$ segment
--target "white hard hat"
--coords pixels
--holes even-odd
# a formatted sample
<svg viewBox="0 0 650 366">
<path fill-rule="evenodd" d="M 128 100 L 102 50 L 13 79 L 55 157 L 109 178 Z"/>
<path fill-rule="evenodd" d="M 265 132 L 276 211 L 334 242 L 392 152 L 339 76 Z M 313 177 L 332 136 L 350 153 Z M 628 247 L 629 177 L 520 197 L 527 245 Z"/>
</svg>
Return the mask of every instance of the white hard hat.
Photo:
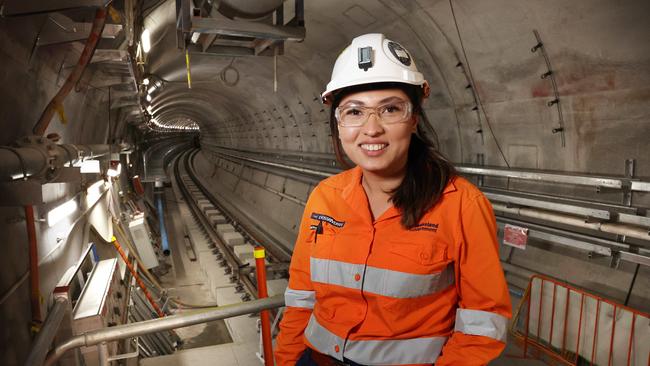
<svg viewBox="0 0 650 366">
<path fill-rule="evenodd" d="M 429 93 L 429 85 L 417 68 L 409 52 L 399 44 L 386 38 L 382 33 L 372 33 L 359 36 L 353 39 L 350 45 L 341 52 L 336 61 L 333 70 L 331 79 L 321 96 L 324 104 L 330 104 L 333 92 L 347 87 L 365 84 L 383 82 L 395 82 L 421 86 L 423 90 L 423 96 L 427 97 Z"/>
</svg>

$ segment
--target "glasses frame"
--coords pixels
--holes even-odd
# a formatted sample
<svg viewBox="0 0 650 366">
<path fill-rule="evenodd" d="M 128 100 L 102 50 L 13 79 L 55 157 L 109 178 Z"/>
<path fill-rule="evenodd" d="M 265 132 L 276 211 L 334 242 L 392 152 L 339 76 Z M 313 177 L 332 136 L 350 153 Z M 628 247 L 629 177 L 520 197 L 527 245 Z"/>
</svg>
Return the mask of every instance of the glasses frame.
<svg viewBox="0 0 650 366">
<path fill-rule="evenodd" d="M 335 110 L 335 117 L 339 126 L 344 127 L 362 127 L 369 121 L 370 115 L 374 113 L 382 124 L 389 124 L 387 125 L 402 123 L 409 119 L 412 115 L 413 111 L 413 104 L 409 101 L 401 101 L 397 103 L 406 103 L 406 116 L 402 120 L 394 122 L 385 122 L 379 113 L 378 109 L 390 104 L 392 103 L 386 103 L 375 107 L 361 106 L 357 106 L 356 108 L 367 110 L 371 110 L 366 119 L 360 124 L 356 125 L 346 125 L 341 122 L 341 111 L 342 107 L 348 107 L 346 106 L 338 106 Z"/>
</svg>

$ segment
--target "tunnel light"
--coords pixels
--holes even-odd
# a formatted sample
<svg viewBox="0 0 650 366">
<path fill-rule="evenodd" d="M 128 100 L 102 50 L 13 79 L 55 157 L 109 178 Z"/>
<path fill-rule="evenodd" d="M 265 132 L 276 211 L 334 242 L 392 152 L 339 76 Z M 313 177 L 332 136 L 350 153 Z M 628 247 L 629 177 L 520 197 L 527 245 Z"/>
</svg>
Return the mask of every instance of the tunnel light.
<svg viewBox="0 0 650 366">
<path fill-rule="evenodd" d="M 152 98 L 150 94 L 147 94 L 146 98 L 147 102 L 151 102 L 152 100 Z"/>
<path fill-rule="evenodd" d="M 25 176 L 23 173 L 21 173 L 17 174 L 11 175 L 12 180 L 24 179 L 26 180 L 32 174 L 27 173 Z"/>
<path fill-rule="evenodd" d="M 150 96 L 154 91 L 155 93 L 156 87 L 156 86 L 154 85 L 150 87 L 147 91 L 147 92 Z"/>
<path fill-rule="evenodd" d="M 80 167 L 80 171 L 82 174 L 91 173 L 99 173 L 101 172 L 100 167 L 100 162 L 97 160 L 86 160 L 81 163 Z"/>
<path fill-rule="evenodd" d="M 150 50 L 151 49 L 150 32 L 148 29 L 145 29 L 142 33 L 141 38 L 143 51 L 147 54 Z"/>
<path fill-rule="evenodd" d="M 118 163 L 116 168 L 115 169 L 111 168 L 108 169 L 107 174 L 110 177 L 116 177 L 120 175 L 121 171 L 121 163 Z"/>
<path fill-rule="evenodd" d="M 52 227 L 53 226 L 64 218 L 70 215 L 76 211 L 78 207 L 78 205 L 75 198 L 74 198 L 57 207 L 48 212 L 47 217 L 48 226 Z"/>
<path fill-rule="evenodd" d="M 144 78 L 142 83 L 146 86 L 150 84 L 150 82 L 149 78 Z"/>
</svg>

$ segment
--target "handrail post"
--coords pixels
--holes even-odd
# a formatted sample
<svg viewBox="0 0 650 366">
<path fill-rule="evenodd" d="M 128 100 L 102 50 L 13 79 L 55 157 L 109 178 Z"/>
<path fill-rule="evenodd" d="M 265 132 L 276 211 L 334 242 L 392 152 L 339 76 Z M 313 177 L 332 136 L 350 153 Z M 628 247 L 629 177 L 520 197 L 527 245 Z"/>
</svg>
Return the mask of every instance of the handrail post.
<svg viewBox="0 0 650 366">
<path fill-rule="evenodd" d="M 106 342 L 101 342 L 98 346 L 97 344 L 99 359 L 99 365 L 102 366 L 108 366 L 109 364 L 109 354 L 108 347 Z"/>
<path fill-rule="evenodd" d="M 270 325 L 270 317 L 268 309 L 260 311 L 262 339 L 264 352 L 263 357 L 265 366 L 274 366 L 272 344 Z M 266 298 L 268 297 L 266 272 L 265 265 L 265 249 L 260 246 L 256 246 L 254 250 L 254 256 L 256 261 L 256 265 L 258 296 L 259 299 Z"/>
</svg>

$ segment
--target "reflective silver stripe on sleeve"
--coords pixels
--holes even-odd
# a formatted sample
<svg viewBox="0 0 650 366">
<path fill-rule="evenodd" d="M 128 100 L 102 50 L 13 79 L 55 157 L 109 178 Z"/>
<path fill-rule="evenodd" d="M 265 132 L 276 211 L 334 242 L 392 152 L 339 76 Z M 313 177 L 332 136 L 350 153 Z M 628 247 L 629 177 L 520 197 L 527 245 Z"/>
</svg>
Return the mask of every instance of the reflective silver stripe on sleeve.
<svg viewBox="0 0 650 366">
<path fill-rule="evenodd" d="M 455 324 L 455 330 L 469 335 L 479 335 L 489 337 L 504 342 L 506 341 L 508 319 L 501 315 L 492 312 L 468 309 L 461 309 L 457 309 Z"/>
<path fill-rule="evenodd" d="M 357 363 L 369 365 L 381 365 L 420 364 L 431 364 L 435 362 L 448 338 L 446 337 L 432 337 L 390 340 L 346 340 L 337 336 L 319 324 L 313 314 L 305 331 L 306 339 L 320 352 L 329 355 L 341 361 L 344 357 Z M 337 344 L 342 352 L 334 351 Z"/>
<path fill-rule="evenodd" d="M 315 291 L 295 290 L 288 288 L 284 292 L 285 301 L 285 305 L 288 306 L 304 308 L 313 309 L 315 302 Z"/>
<path fill-rule="evenodd" d="M 311 281 L 316 282 L 335 285 L 359 290 L 363 287 L 363 291 L 393 298 L 414 298 L 433 294 L 445 289 L 454 283 L 454 267 L 452 262 L 440 272 L 431 274 L 415 274 L 367 266 L 364 273 L 364 264 L 352 264 L 339 261 L 316 258 L 311 257 L 310 262 Z M 355 279 L 356 274 L 363 276 L 363 281 Z"/>
</svg>

